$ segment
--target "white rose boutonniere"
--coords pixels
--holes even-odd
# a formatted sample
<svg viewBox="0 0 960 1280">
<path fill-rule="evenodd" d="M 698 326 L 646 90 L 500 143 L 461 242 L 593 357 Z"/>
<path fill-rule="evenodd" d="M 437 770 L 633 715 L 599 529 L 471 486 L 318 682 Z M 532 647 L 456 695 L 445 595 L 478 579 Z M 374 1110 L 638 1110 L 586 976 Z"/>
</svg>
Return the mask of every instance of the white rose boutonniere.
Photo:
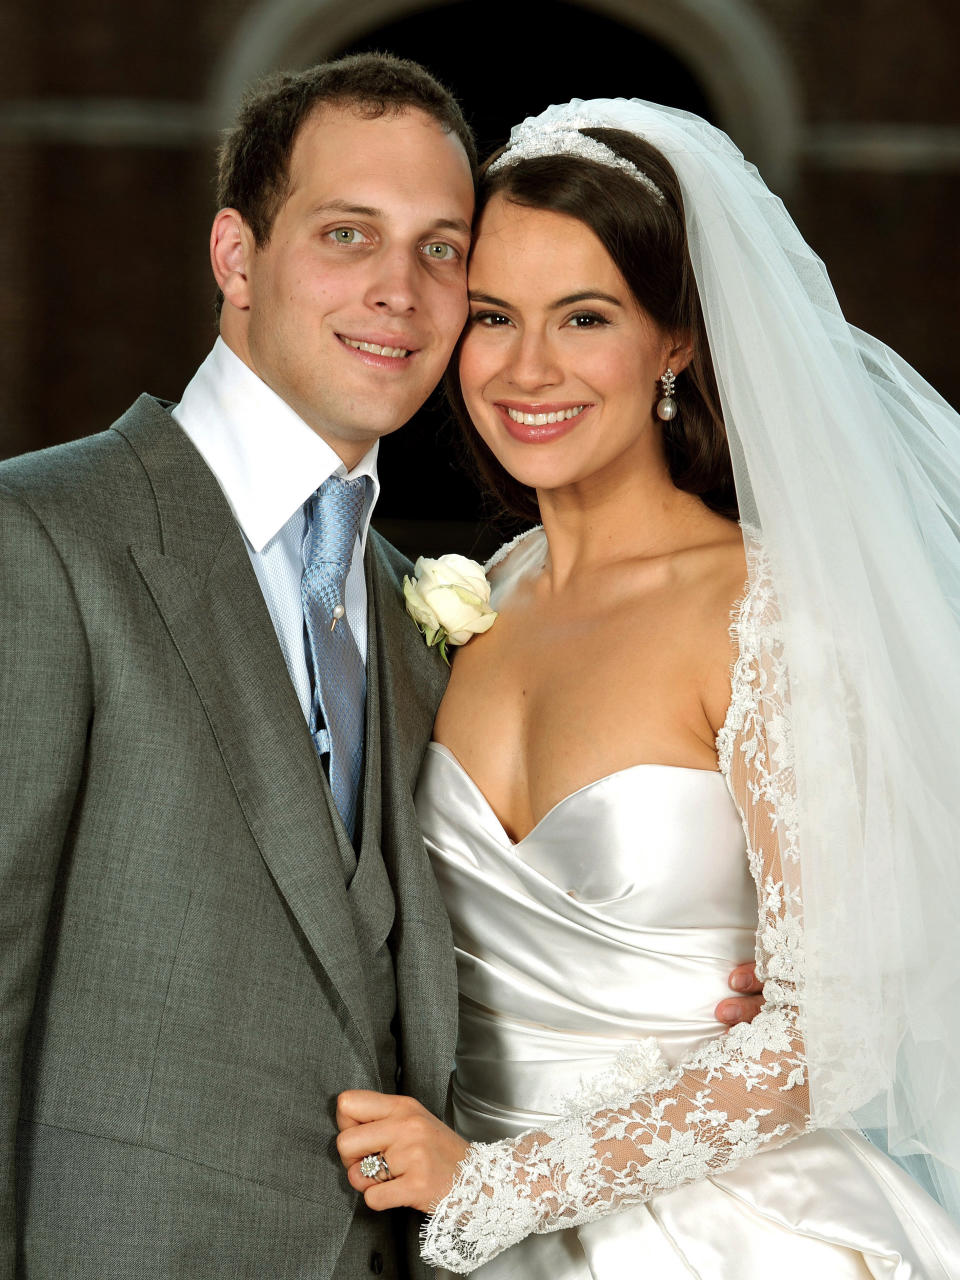
<svg viewBox="0 0 960 1280">
<path fill-rule="evenodd" d="M 497 617 L 497 612 L 489 607 L 491 589 L 481 564 L 457 554 L 446 554 L 437 559 L 419 557 L 414 568 L 415 578 L 405 577 L 403 588 L 407 611 L 423 633 L 429 646 L 439 645 L 441 655 L 448 664 L 447 645 L 462 646 L 474 635 L 487 631 Z"/>
</svg>

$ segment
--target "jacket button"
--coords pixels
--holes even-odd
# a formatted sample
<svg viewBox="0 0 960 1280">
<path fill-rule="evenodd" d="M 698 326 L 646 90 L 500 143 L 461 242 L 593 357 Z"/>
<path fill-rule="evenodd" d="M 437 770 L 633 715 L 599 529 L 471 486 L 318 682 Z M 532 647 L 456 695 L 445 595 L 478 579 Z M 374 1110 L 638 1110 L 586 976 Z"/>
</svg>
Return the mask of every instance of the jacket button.
<svg viewBox="0 0 960 1280">
<path fill-rule="evenodd" d="M 371 1254 L 370 1261 L 370 1269 L 373 1274 L 380 1275 L 383 1271 L 384 1265 L 383 1258 L 380 1252 L 375 1251 Z"/>
</svg>

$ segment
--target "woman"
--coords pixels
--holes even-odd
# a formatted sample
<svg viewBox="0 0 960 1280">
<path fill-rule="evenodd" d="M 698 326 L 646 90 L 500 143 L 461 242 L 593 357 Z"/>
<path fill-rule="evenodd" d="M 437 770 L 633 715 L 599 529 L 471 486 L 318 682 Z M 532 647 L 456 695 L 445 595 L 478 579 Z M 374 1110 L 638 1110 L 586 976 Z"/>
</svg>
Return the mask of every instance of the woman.
<svg viewBox="0 0 960 1280">
<path fill-rule="evenodd" d="M 454 1084 L 454 1132 L 407 1100 L 353 1092 L 340 1098 L 341 1156 L 370 1206 L 430 1209 L 423 1254 L 434 1264 L 491 1276 L 922 1277 L 960 1276 L 960 1233 L 926 1191 L 858 1132 L 858 1126 L 914 1162 L 913 1172 L 956 1211 L 958 984 L 956 928 L 958 800 L 960 422 L 896 356 L 844 323 L 824 272 L 779 205 L 724 136 L 694 117 L 640 102 L 604 101 L 555 108 L 519 127 L 486 170 L 470 278 L 472 318 L 459 350 L 459 377 L 485 471 L 509 503 L 544 524 L 502 552 L 491 569 L 496 623 L 459 653 L 418 789 L 418 809 L 454 924 L 460 967 L 462 1028 Z M 754 1024 L 721 1037 L 709 1011 L 747 934 L 755 934 L 767 1005 Z"/>
</svg>

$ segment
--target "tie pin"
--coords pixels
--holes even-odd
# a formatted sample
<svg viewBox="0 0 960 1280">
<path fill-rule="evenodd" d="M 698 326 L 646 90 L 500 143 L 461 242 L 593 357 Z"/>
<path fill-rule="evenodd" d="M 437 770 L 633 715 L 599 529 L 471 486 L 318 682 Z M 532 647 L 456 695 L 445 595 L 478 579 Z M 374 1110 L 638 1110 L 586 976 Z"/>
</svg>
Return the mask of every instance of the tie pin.
<svg viewBox="0 0 960 1280">
<path fill-rule="evenodd" d="M 330 629 L 331 633 L 335 629 L 337 622 L 344 616 L 345 612 L 344 606 L 339 603 L 332 609 L 333 618 Z"/>
</svg>

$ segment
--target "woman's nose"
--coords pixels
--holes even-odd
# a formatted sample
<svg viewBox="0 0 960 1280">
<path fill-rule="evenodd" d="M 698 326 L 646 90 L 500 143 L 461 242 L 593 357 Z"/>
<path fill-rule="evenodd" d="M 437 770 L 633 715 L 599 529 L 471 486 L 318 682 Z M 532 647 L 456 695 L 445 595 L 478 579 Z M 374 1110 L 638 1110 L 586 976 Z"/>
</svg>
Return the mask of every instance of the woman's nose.
<svg viewBox="0 0 960 1280">
<path fill-rule="evenodd" d="M 563 379 L 563 372 L 558 363 L 552 345 L 544 335 L 526 333 L 519 340 L 513 350 L 512 357 L 506 372 L 508 379 L 519 389 L 528 391 L 559 384 Z"/>
</svg>

